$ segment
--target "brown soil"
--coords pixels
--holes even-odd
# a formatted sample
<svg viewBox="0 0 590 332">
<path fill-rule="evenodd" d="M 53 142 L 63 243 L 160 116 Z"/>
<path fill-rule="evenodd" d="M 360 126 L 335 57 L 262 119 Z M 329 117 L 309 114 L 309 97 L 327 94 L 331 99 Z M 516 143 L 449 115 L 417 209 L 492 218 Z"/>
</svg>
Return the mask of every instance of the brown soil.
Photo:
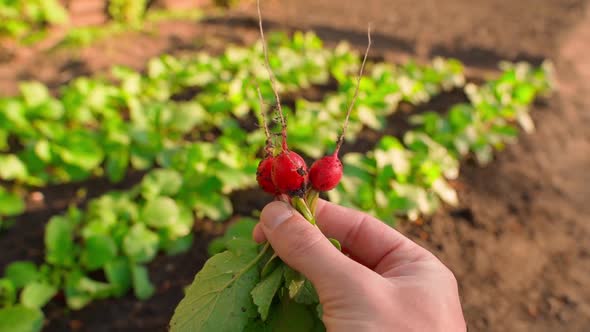
<svg viewBox="0 0 590 332">
<path fill-rule="evenodd" d="M 398 228 L 432 251 L 454 271 L 459 281 L 464 311 L 471 331 L 590 331 L 590 323 L 590 196 L 590 136 L 590 64 L 586 59 L 590 49 L 590 11 L 583 0 L 468 1 L 458 0 L 417 2 L 404 0 L 340 1 L 268 1 L 264 8 L 270 29 L 313 29 L 330 45 L 344 38 L 360 49 L 364 48 L 366 24 L 371 20 L 374 28 L 373 56 L 396 61 L 412 56 L 424 59 L 437 55 L 457 57 L 467 64 L 469 73 L 480 78 L 494 70 L 497 61 L 522 59 L 537 63 L 548 57 L 556 63 L 560 91 L 547 101 L 538 103 L 533 113 L 538 131 L 529 135 L 522 135 L 518 143 L 507 147 L 490 165 L 482 168 L 468 161 L 463 164 L 458 185 L 462 207 L 443 211 L 419 223 L 402 223 Z M 112 62 L 143 68 L 146 59 L 164 52 L 180 53 L 203 48 L 218 51 L 228 42 L 245 43 L 257 38 L 253 7 L 247 5 L 223 18 L 210 19 L 200 23 L 164 23 L 154 29 L 157 33 L 129 33 L 80 50 L 72 56 L 72 50 L 55 50 L 41 56 L 33 53 L 15 52 L 0 67 L 0 90 L 4 94 L 15 93 L 17 79 L 35 78 L 56 86 L 78 75 L 104 71 Z M 209 232 L 199 231 L 196 243 L 189 253 L 174 257 L 161 256 L 150 265 L 151 278 L 158 286 L 158 292 L 151 300 L 141 302 L 128 295 L 121 299 L 99 301 L 78 312 L 67 312 L 60 303 L 53 303 L 46 309 L 48 320 L 47 331 L 103 331 L 164 330 L 184 287 L 203 264 Z M 49 209 L 29 212 L 12 230 L 0 235 L 0 271 L 11 260 L 29 258 L 42 260 L 42 225 L 50 215 L 62 209 L 55 201 L 72 199 L 74 189 L 46 192 Z M 265 204 L 249 191 L 232 195 L 237 212 L 244 215 Z M 452 92 L 419 109 L 444 109 L 462 96 Z M 397 134 L 405 128 L 403 123 L 392 121 L 391 133 Z"/>
</svg>

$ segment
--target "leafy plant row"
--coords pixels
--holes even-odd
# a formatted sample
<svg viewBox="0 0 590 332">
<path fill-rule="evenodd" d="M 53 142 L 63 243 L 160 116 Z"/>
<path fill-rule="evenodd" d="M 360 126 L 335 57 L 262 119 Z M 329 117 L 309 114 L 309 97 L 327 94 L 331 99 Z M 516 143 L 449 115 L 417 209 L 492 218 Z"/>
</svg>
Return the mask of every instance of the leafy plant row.
<svg viewBox="0 0 590 332">
<path fill-rule="evenodd" d="M 552 65 L 546 62 L 542 67 L 534 68 L 525 63 L 512 64 L 502 63 L 503 72 L 499 78 L 486 82 L 482 87 L 469 83 L 464 89 L 470 102 L 453 105 L 447 113 L 429 112 L 411 117 L 410 121 L 417 127 L 406 133 L 401 141 L 394 137 L 384 137 L 373 151 L 366 154 L 352 153 L 344 157 L 345 172 L 340 185 L 328 194 L 331 200 L 344 205 L 355 207 L 373 214 L 385 221 L 393 221 L 391 215 L 400 215 L 415 219 L 421 214 L 430 214 L 435 211 L 441 201 L 451 205 L 457 205 L 457 195 L 450 182 L 458 177 L 460 159 L 473 156 L 481 165 L 492 161 L 494 149 L 501 149 L 508 143 L 516 140 L 519 124 L 527 133 L 535 129 L 529 114 L 530 105 L 538 95 L 550 93 L 552 86 Z"/>
<path fill-rule="evenodd" d="M 27 41 L 34 41 L 43 38 L 47 28 L 53 26 L 66 25 L 71 18 L 63 3 L 58 0 L 37 0 L 17 1 L 4 0 L 0 2 L 0 38 L 4 37 L 15 38 L 23 38 Z M 149 0 L 108 0 L 107 12 L 110 17 L 117 25 L 138 26 L 148 15 Z M 74 34 L 78 34 L 83 30 L 77 29 L 69 30 Z M 100 27 L 97 29 L 108 29 L 108 27 Z M 70 37 L 77 37 L 73 35 Z"/>
<path fill-rule="evenodd" d="M 229 47 L 220 57 L 201 53 L 186 60 L 165 56 L 149 61 L 145 75 L 121 66 L 111 72 L 117 83 L 112 83 L 104 78 L 80 78 L 61 88 L 59 97 L 52 96 L 47 88 L 38 82 L 22 82 L 20 96 L 0 98 L 0 161 L 3 165 L 0 176 L 8 186 L 0 190 L 0 217 L 21 214 L 25 207 L 22 197 L 27 187 L 80 181 L 97 176 L 106 176 L 113 182 L 121 181 L 129 169 L 145 170 L 158 165 L 157 156 L 164 150 L 182 145 L 186 140 L 195 141 L 206 139 L 211 131 L 220 129 L 236 120 L 253 116 L 251 111 L 259 108 L 256 92 L 246 87 L 257 81 L 265 98 L 272 95 L 259 54 L 260 44 L 249 47 Z M 322 104 L 297 101 L 296 112 L 306 116 L 299 116 L 291 128 L 295 135 L 306 136 L 312 129 L 305 120 L 314 120 L 327 126 L 335 125 L 330 119 L 341 116 L 341 107 L 353 91 L 349 74 L 358 66 L 358 58 L 344 43 L 332 50 L 324 48 L 321 41 L 313 34 L 296 33 L 292 39 L 283 34 L 275 34 L 269 39 L 273 54 L 270 63 L 279 80 L 281 93 L 290 93 L 319 84 L 326 84 L 332 76 L 338 81 L 338 91 Z M 398 67 L 383 64 L 375 65 L 371 78 L 363 81 L 364 92 L 373 89 L 375 93 L 365 98 L 364 103 L 373 112 L 362 112 L 365 116 L 350 133 L 359 132 L 362 123 L 375 127 L 382 126 L 384 117 L 394 110 L 400 100 L 416 103 L 423 102 L 443 89 L 463 83 L 462 68 L 457 61 L 437 59 L 429 66 L 421 66 L 411 63 Z M 321 145 L 298 145 L 311 156 L 321 153 L 330 140 L 326 136 Z M 321 109 L 329 109 L 329 116 L 324 115 Z"/>
<path fill-rule="evenodd" d="M 66 11 L 58 0 L 31 0 L 27 1 L 0 1 L 0 37 L 6 36 L 11 37 L 23 37 L 37 30 L 41 29 L 46 25 L 55 25 L 67 22 L 68 16 Z"/>
<path fill-rule="evenodd" d="M 23 212 L 24 204 L 20 197 L 24 186 L 38 186 L 84 180 L 92 176 L 107 176 L 112 182 L 119 182 L 124 177 L 129 167 L 141 170 L 153 167 L 156 155 L 166 148 L 182 144 L 187 138 L 198 140 L 214 127 L 222 127 L 233 114 L 240 117 L 246 116 L 252 106 L 259 104 L 252 91 L 242 88 L 263 66 L 256 54 L 259 44 L 248 48 L 231 47 L 221 56 L 213 57 L 203 53 L 188 59 L 181 59 L 165 56 L 150 61 L 145 75 L 127 68 L 115 67 L 112 72 L 117 82 L 112 83 L 103 78 L 80 78 L 61 88 L 58 98 L 52 96 L 47 87 L 37 82 L 22 82 L 20 96 L 0 98 L 0 161 L 3 166 L 0 172 L 0 180 L 10 181 L 12 192 L 3 188 L 0 192 L 0 215 L 14 216 Z M 354 56 L 327 51 L 313 34 L 296 34 L 291 41 L 283 35 L 276 35 L 271 46 L 278 56 L 272 58 L 273 68 L 283 83 L 283 92 L 293 91 L 310 85 L 325 83 L 330 75 L 330 66 L 344 70 L 355 63 Z M 187 90 L 199 91 L 196 95 L 180 100 L 174 97 L 186 94 Z M 260 85 L 266 82 L 260 76 Z"/>
</svg>

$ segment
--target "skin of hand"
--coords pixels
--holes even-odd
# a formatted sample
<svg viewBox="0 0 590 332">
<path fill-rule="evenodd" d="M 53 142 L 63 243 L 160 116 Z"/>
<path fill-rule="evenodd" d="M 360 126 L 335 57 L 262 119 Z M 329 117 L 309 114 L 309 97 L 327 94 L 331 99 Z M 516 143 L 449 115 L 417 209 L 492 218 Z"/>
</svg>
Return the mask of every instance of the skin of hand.
<svg viewBox="0 0 590 332">
<path fill-rule="evenodd" d="M 379 331 L 396 331 L 443 332 L 467 331 L 459 298 L 457 282 L 452 272 L 432 254 L 387 225 L 367 214 L 320 200 L 316 209 L 317 228 L 308 222 L 288 204 L 276 201 L 269 204 L 262 210 L 260 222 L 253 231 L 254 239 L 260 243 L 268 240 L 275 251 L 284 262 L 307 277 L 317 290 L 323 310 L 323 321 L 328 331 L 348 332 Z M 343 252 L 339 252 L 325 236 L 337 239 L 342 244 Z"/>
</svg>

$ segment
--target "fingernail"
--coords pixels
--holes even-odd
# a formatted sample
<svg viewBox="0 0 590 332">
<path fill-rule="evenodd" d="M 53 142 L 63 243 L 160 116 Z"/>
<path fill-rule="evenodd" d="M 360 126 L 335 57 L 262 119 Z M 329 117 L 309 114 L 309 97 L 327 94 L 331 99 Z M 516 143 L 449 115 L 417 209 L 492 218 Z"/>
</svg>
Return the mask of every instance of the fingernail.
<svg viewBox="0 0 590 332">
<path fill-rule="evenodd" d="M 261 214 L 261 220 L 266 228 L 271 230 L 275 228 L 281 224 L 292 216 L 293 216 L 293 211 L 291 207 L 287 204 L 283 202 L 274 202 L 267 205 L 263 210 Z"/>
</svg>

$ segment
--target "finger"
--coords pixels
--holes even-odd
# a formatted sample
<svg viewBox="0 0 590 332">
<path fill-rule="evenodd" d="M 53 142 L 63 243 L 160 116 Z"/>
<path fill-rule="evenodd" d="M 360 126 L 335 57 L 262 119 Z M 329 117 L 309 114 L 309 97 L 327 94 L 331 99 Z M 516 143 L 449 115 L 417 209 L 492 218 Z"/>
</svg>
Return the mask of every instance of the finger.
<svg viewBox="0 0 590 332">
<path fill-rule="evenodd" d="M 261 223 L 257 223 L 254 228 L 253 231 L 253 237 L 254 241 L 258 243 L 262 243 L 267 240 L 265 235 L 262 229 Z"/>
<path fill-rule="evenodd" d="M 336 287 L 351 287 L 362 279 L 362 272 L 368 271 L 365 267 L 356 263 L 337 250 L 321 232 L 318 228 L 312 225 L 288 204 L 281 202 L 272 202 L 262 209 L 260 226 L 275 252 L 284 262 L 307 277 L 320 292 L 324 289 Z"/>
<path fill-rule="evenodd" d="M 429 252 L 381 221 L 365 213 L 352 209 L 344 207 L 319 199 L 316 214 L 317 224 L 325 235 L 337 239 L 348 252 L 360 263 L 381 274 L 395 266 L 415 261 L 429 257 Z"/>
</svg>

